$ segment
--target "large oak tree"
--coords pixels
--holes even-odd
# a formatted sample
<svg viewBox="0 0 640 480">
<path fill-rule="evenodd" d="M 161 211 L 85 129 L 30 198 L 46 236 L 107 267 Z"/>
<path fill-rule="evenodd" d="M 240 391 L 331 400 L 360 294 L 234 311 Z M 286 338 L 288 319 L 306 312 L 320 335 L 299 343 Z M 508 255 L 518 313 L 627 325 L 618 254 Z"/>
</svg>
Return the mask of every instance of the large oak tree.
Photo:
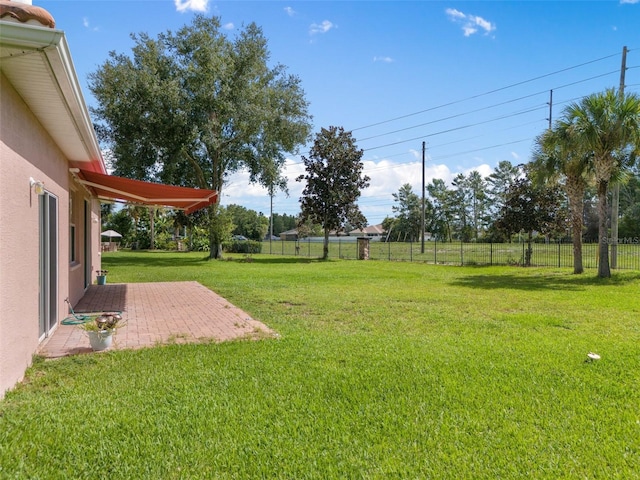
<svg viewBox="0 0 640 480">
<path fill-rule="evenodd" d="M 288 74 L 282 64 L 271 65 L 267 42 L 260 28 L 252 23 L 230 37 L 221 32 L 219 18 L 199 15 L 194 18 L 193 23 L 175 32 L 167 31 L 154 39 L 145 34 L 132 35 L 135 44 L 130 56 L 111 52 L 108 60 L 90 75 L 90 88 L 99 103 L 92 111 L 96 118 L 99 137 L 113 154 L 113 166 L 116 174 L 136 179 L 160 181 L 171 184 L 213 189 L 221 193 L 227 176 L 241 169 L 247 169 L 251 182 L 258 182 L 268 187 L 276 184 L 287 153 L 293 153 L 308 139 L 311 128 L 307 102 L 298 77 Z M 221 257 L 222 234 L 216 227 L 217 204 L 210 207 L 210 253 L 213 258 Z"/>
</svg>

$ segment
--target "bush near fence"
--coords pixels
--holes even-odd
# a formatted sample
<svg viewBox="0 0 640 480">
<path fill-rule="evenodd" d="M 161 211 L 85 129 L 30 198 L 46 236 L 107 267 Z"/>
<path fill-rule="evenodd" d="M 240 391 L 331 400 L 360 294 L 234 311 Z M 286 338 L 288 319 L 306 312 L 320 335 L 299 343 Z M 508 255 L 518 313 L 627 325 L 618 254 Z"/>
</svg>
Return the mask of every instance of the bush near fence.
<svg viewBox="0 0 640 480">
<path fill-rule="evenodd" d="M 223 242 L 223 250 L 228 253 L 256 254 L 260 253 L 263 245 L 261 242 L 252 240 L 233 240 L 231 241 Z"/>
<path fill-rule="evenodd" d="M 423 254 L 420 242 L 409 243 L 399 242 L 382 242 L 371 239 L 369 251 L 370 260 L 411 261 L 435 264 L 460 265 L 523 265 L 526 243 L 471 243 L 426 241 Z M 561 242 L 557 243 L 532 243 L 532 266 L 546 267 L 573 268 L 573 244 Z M 318 258 L 322 257 L 323 241 L 302 239 L 298 241 L 263 241 L 262 253 L 267 254 Z M 640 244 L 627 243 L 617 245 L 617 269 L 640 270 Z M 355 236 L 331 239 L 329 246 L 329 258 L 358 259 L 358 248 Z M 584 243 L 582 249 L 583 268 L 598 268 L 598 243 Z"/>
</svg>

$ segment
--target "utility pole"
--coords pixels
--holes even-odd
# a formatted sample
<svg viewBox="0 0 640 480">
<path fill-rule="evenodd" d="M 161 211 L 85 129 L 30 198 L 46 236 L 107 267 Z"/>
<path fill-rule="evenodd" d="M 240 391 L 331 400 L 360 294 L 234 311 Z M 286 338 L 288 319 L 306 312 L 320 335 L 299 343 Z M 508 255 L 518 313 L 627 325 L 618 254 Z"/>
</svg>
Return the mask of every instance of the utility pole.
<svg viewBox="0 0 640 480">
<path fill-rule="evenodd" d="M 425 252 L 425 187 L 425 161 L 426 147 L 426 143 L 424 140 L 422 143 L 422 204 L 421 227 L 421 253 L 424 254 Z"/>
<path fill-rule="evenodd" d="M 552 128 L 552 118 L 553 98 L 553 91 L 551 88 L 550 93 L 550 98 L 548 103 L 549 107 L 549 115 L 548 119 L 549 125 L 548 127 L 550 131 Z"/>
<path fill-rule="evenodd" d="M 270 207 L 270 217 L 269 224 L 270 222 L 269 231 L 269 252 L 271 255 L 272 251 L 272 247 L 273 229 L 273 200 L 274 192 L 273 185 L 269 185 Z"/>
<path fill-rule="evenodd" d="M 617 269 L 617 257 L 618 235 L 619 205 L 620 185 L 618 181 L 613 187 L 612 196 L 611 231 L 611 269 Z M 627 47 L 623 46 L 622 56 L 619 91 L 620 101 L 624 98 L 626 63 Z"/>
</svg>

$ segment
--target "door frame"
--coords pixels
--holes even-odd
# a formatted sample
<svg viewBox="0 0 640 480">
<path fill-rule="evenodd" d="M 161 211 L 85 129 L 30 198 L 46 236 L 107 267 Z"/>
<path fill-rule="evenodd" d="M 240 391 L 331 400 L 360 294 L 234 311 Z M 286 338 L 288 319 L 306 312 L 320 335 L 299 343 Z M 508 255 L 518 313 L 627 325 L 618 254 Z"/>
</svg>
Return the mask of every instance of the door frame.
<svg viewBox="0 0 640 480">
<path fill-rule="evenodd" d="M 44 195 L 39 195 L 39 336 L 41 340 L 51 335 L 58 323 L 59 262 L 59 231 L 58 220 L 59 216 L 58 197 L 45 190 Z"/>
</svg>

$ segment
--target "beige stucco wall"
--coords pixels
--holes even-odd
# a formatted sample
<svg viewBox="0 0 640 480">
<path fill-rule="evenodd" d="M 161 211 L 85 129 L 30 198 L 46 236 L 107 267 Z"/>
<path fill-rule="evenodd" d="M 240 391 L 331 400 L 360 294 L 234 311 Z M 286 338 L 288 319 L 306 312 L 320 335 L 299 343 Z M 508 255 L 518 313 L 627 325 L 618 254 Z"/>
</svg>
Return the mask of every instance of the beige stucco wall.
<svg viewBox="0 0 640 480">
<path fill-rule="evenodd" d="M 74 302 L 81 298 L 84 290 L 84 257 L 76 266 L 69 266 L 69 189 L 72 181 L 67 160 L 4 76 L 0 73 L 0 222 L 0 398 L 22 378 L 40 344 L 39 333 L 39 198 L 29 184 L 30 177 L 44 182 L 46 191 L 58 198 L 58 296 L 56 302 L 59 320 L 67 316 L 68 308 L 64 300 L 68 297 Z M 94 254 L 90 261 L 99 268 L 98 245 L 99 223 L 93 223 L 92 241 Z M 99 219 L 99 203 L 91 199 L 92 218 Z M 83 232 L 80 226 L 79 231 L 81 246 Z M 88 198 L 88 194 L 82 190 L 81 197 Z"/>
</svg>

